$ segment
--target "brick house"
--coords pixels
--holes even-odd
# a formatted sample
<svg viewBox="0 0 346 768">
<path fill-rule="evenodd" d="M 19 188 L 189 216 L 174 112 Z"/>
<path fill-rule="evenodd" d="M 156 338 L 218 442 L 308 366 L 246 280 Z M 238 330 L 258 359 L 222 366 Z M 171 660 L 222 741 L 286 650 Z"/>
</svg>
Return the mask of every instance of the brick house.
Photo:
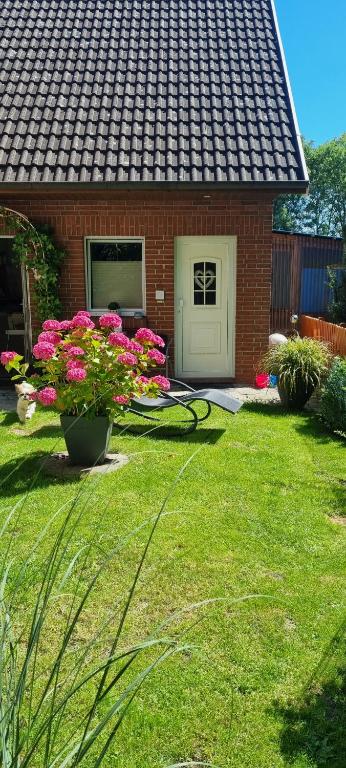
<svg viewBox="0 0 346 768">
<path fill-rule="evenodd" d="M 181 378 L 251 382 L 259 356 L 267 345 L 270 311 L 273 200 L 278 194 L 307 191 L 307 175 L 274 7 L 272 0 L 4 0 L 1 11 L 0 203 L 26 214 L 33 223 L 49 223 L 68 254 L 61 276 L 61 296 L 67 317 L 85 306 L 97 315 L 109 306 L 120 307 L 126 329 L 144 323 L 173 339 L 175 374 Z M 10 239 L 0 237 L 0 315 L 3 328 L 20 299 L 20 281 L 9 266 Z M 26 329 L 30 321 L 29 302 L 24 302 Z"/>
</svg>

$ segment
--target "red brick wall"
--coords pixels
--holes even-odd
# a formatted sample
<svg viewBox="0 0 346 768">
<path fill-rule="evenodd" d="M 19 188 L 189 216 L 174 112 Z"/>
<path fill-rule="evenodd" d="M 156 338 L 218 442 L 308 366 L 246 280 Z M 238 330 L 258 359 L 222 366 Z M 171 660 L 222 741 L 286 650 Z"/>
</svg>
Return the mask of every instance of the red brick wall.
<svg viewBox="0 0 346 768">
<path fill-rule="evenodd" d="M 0 200 L 0 205 L 7 205 L 26 214 L 34 223 L 46 222 L 53 226 L 58 242 L 67 249 L 69 256 L 63 268 L 61 279 L 61 296 L 67 316 L 86 305 L 85 285 L 84 236 L 137 236 L 145 238 L 147 318 L 152 327 L 173 334 L 174 324 L 174 237 L 186 235 L 237 235 L 236 340 L 236 381 L 252 383 L 258 359 L 267 345 L 269 329 L 272 237 L 272 194 L 264 192 L 229 192 L 216 190 L 206 194 L 203 190 L 189 191 L 139 191 L 121 190 L 42 193 L 37 196 L 32 190 L 26 195 L 14 194 Z M 165 289 L 165 303 L 161 304 L 155 302 L 155 288 Z"/>
</svg>

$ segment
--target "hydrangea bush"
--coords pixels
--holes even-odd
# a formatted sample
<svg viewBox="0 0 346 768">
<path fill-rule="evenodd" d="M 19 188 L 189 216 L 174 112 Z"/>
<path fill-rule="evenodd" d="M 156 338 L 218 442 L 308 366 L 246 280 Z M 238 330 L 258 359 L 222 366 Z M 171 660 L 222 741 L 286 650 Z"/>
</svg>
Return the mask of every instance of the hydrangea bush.
<svg viewBox="0 0 346 768">
<path fill-rule="evenodd" d="M 33 348 L 34 365 L 38 372 L 26 378 L 36 389 L 30 397 L 44 406 L 53 406 L 61 413 L 76 416 L 88 413 L 92 416 L 107 416 L 111 418 L 134 398 L 143 396 L 156 397 L 160 391 L 169 390 L 169 380 L 161 375 L 150 376 L 152 368 L 165 364 L 165 355 L 157 348 L 165 346 L 163 339 L 148 328 L 140 328 L 131 340 L 121 330 L 121 318 L 115 313 L 104 314 L 99 319 L 97 328 L 89 312 L 80 311 L 70 320 L 44 320 L 37 342 Z M 17 352 L 7 351 L 1 353 L 1 362 L 9 373 L 13 373 L 12 379 L 25 378 L 29 367 Z"/>
</svg>

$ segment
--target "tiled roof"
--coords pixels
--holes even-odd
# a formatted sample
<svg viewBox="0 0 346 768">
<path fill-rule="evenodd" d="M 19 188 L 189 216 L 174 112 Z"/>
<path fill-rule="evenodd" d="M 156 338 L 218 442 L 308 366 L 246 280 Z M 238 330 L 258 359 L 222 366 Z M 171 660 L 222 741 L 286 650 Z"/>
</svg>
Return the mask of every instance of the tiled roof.
<svg viewBox="0 0 346 768">
<path fill-rule="evenodd" d="M 271 0 L 1 0 L 0 22 L 0 183 L 24 182 L 193 183 L 294 183 L 304 181 L 305 174 Z"/>
</svg>

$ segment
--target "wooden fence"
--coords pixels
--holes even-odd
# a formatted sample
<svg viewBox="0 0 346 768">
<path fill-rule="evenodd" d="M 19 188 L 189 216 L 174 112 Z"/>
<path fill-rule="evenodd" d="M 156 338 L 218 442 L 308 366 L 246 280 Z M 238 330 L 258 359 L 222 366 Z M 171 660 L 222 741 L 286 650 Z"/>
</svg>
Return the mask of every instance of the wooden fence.
<svg viewBox="0 0 346 768">
<path fill-rule="evenodd" d="M 290 318 L 292 314 L 304 314 L 316 316 L 324 316 L 330 299 L 330 291 L 328 287 L 327 268 L 331 266 L 342 265 L 343 243 L 342 239 L 307 235 L 273 232 L 272 272 L 272 291 L 270 324 L 271 332 L 277 331 L 287 334 L 291 329 Z"/>
<path fill-rule="evenodd" d="M 305 315 L 300 315 L 299 322 L 300 335 L 323 340 L 329 344 L 333 353 L 337 355 L 346 356 L 346 328 L 323 320 Z"/>
</svg>

